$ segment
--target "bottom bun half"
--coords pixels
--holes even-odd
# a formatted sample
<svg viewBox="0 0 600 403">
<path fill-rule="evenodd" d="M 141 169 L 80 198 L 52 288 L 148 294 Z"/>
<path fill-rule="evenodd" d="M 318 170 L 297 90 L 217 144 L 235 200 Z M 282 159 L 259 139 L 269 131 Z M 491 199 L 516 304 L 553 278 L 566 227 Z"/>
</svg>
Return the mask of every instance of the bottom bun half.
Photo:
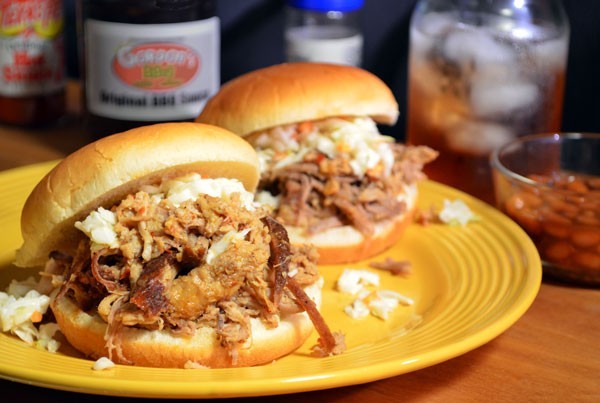
<svg viewBox="0 0 600 403">
<path fill-rule="evenodd" d="M 214 368 L 245 367 L 269 363 L 296 350 L 307 340 L 313 329 L 313 324 L 305 312 L 283 315 L 277 328 L 269 328 L 259 319 L 251 318 L 251 337 L 247 344 L 237 349 L 237 360 L 233 361 L 230 351 L 219 343 L 215 329 L 208 327 L 198 328 L 193 336 L 177 336 L 166 330 L 151 330 L 129 327 L 121 327 L 119 337 L 122 356 L 129 362 L 119 359 L 115 353 L 110 358 L 116 363 L 140 366 L 170 368 L 186 368 L 205 367 Z M 51 307 L 61 331 L 72 346 L 90 358 L 110 357 L 105 340 L 107 325 L 98 315 L 91 315 L 83 311 L 66 295 L 53 300 Z M 319 307 L 321 302 L 321 281 L 306 288 L 305 291 Z"/>
<path fill-rule="evenodd" d="M 381 221 L 374 225 L 374 233 L 370 236 L 366 236 L 353 226 L 347 225 L 333 228 L 308 236 L 304 228 L 286 225 L 291 244 L 313 244 L 319 252 L 319 265 L 351 263 L 370 258 L 385 251 L 396 243 L 402 236 L 408 226 L 412 223 L 414 214 L 416 210 L 417 187 L 412 185 L 406 188 L 406 193 L 400 198 L 406 202 L 406 208 L 403 213 L 399 214 L 392 219 Z"/>
</svg>

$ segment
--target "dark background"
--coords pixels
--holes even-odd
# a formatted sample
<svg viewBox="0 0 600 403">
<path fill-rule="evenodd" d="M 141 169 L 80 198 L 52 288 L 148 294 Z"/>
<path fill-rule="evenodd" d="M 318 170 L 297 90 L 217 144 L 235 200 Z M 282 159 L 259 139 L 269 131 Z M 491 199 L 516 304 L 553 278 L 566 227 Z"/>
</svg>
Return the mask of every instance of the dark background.
<svg viewBox="0 0 600 403">
<path fill-rule="evenodd" d="M 221 20 L 221 81 L 225 82 L 239 75 L 258 68 L 284 62 L 284 43 L 283 36 L 285 4 L 284 0 L 217 0 L 218 14 Z M 600 0 L 562 0 L 570 22 L 571 33 L 563 116 L 563 130 L 600 132 L 600 13 Z M 362 11 L 365 46 L 363 67 L 382 78 L 392 89 L 399 103 L 401 115 L 395 127 L 382 128 L 383 132 L 403 141 L 405 135 L 406 99 L 406 74 L 408 51 L 408 33 L 410 18 L 416 0 L 366 0 Z M 71 49 L 68 60 L 70 76 L 77 76 L 75 48 L 74 0 L 67 0 L 67 25 L 68 45 Z"/>
</svg>

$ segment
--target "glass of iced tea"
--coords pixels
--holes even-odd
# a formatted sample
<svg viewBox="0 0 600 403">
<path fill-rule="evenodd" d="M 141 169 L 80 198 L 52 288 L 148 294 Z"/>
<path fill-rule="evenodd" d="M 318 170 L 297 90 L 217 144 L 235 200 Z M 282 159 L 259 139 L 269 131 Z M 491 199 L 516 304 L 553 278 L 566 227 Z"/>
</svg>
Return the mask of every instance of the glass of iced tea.
<svg viewBox="0 0 600 403">
<path fill-rule="evenodd" d="M 429 145 L 440 152 L 439 158 L 425 168 L 429 178 L 462 190 L 490 203 L 493 203 L 493 188 L 489 163 L 489 156 L 492 150 L 516 137 L 531 133 L 560 131 L 569 35 L 569 23 L 559 0 L 419 0 L 411 19 L 408 92 L 407 142 L 411 144 Z"/>
</svg>

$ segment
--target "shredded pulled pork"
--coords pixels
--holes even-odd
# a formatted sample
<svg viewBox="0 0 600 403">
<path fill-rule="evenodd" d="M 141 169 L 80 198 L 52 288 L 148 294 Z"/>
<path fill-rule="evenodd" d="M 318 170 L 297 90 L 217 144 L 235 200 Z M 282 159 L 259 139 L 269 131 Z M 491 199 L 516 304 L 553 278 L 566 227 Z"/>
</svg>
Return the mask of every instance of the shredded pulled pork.
<svg viewBox="0 0 600 403">
<path fill-rule="evenodd" d="M 265 217 L 265 221 L 270 229 L 272 235 L 271 248 L 272 265 L 276 265 L 275 276 L 282 279 L 276 279 L 275 292 L 277 292 L 278 284 L 282 293 L 285 286 L 288 289 L 296 301 L 309 316 L 320 336 L 319 340 L 319 349 L 326 355 L 339 354 L 345 350 L 344 336 L 342 335 L 335 337 L 327 325 L 324 319 L 321 315 L 316 305 L 305 292 L 298 282 L 293 278 L 288 278 L 288 262 L 290 255 L 290 242 L 286 231 L 283 226 L 274 219 L 270 217 Z M 280 296 L 274 294 L 274 299 L 280 300 Z"/>
<path fill-rule="evenodd" d="M 310 235 L 344 225 L 352 225 L 367 236 L 373 234 L 376 223 L 392 218 L 405 211 L 407 207 L 405 201 L 397 197 L 406 193 L 405 187 L 425 178 L 422 169 L 424 165 L 437 157 L 437 152 L 425 146 L 408 146 L 387 140 L 385 136 L 368 131 L 367 140 L 375 144 L 372 149 L 384 148 L 391 162 L 382 158 L 381 162 L 373 167 L 365 170 L 364 175 L 357 174 L 356 159 L 351 153 L 342 151 L 347 145 L 342 142 L 336 143 L 336 153 L 327 153 L 319 150 L 319 142 L 314 140 L 315 136 L 329 141 L 331 134 L 319 132 L 336 123 L 320 122 L 306 122 L 275 129 L 266 136 L 258 136 L 255 145 L 267 155 L 268 145 L 263 144 L 269 136 L 280 140 L 272 140 L 271 147 L 284 149 L 283 145 L 276 142 L 286 140 L 285 144 L 297 149 L 296 154 L 280 157 L 282 150 L 276 150 L 275 155 L 265 161 L 259 188 L 279 199 L 273 213 L 277 219 L 285 224 L 305 228 Z M 362 127 L 357 125 L 351 130 L 360 131 Z M 318 145 L 301 145 L 311 142 Z"/>
<path fill-rule="evenodd" d="M 410 261 L 404 260 L 396 260 L 392 258 L 388 257 L 383 261 L 378 261 L 370 262 L 369 266 L 376 269 L 384 270 L 388 271 L 392 274 L 398 276 L 402 276 L 406 277 L 412 274 L 412 266 Z"/>
<path fill-rule="evenodd" d="M 271 254 L 269 258 L 269 264 L 274 270 L 273 305 L 275 309 L 279 306 L 284 289 L 286 285 L 289 271 L 290 245 L 287 233 L 284 227 L 271 217 L 267 216 L 262 219 L 269 229 L 272 235 L 270 244 Z"/>
<path fill-rule="evenodd" d="M 153 330 L 165 329 L 177 334 L 193 334 L 198 327 L 207 326 L 215 328 L 221 344 L 229 349 L 233 366 L 236 362 L 237 350 L 251 342 L 250 318 L 260 318 L 270 326 L 277 326 L 279 312 L 296 312 L 307 310 L 311 319 L 321 317 L 305 300 L 302 288 L 316 282 L 319 278 L 316 264 L 317 256 L 313 248 L 292 246 L 286 241 L 287 234 L 281 225 L 267 215 L 267 209 L 249 210 L 242 205 L 238 194 L 217 198 L 204 195 L 176 206 L 166 198 L 158 200 L 149 193 L 142 191 L 129 196 L 111 209 L 117 219 L 114 228 L 119 241 L 118 249 L 95 244 L 87 238 L 81 242 L 74 257 L 54 254 L 51 265 L 53 274 L 59 265 L 63 270 L 65 279 L 59 293 L 70 297 L 84 310 L 98 314 L 108 323 L 107 344 L 110 359 L 118 358 L 120 362 L 129 362 L 121 351 L 118 330 L 123 326 L 134 326 Z M 289 292 L 288 270 L 295 272 L 294 292 Z M 322 319 L 315 324 L 320 333 L 327 327 Z"/>
</svg>

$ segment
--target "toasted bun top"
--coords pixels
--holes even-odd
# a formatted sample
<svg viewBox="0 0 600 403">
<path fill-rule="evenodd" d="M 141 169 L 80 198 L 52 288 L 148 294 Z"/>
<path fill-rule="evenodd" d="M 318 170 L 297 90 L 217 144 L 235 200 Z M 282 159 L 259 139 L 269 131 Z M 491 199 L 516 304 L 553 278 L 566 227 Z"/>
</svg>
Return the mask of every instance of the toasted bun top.
<svg viewBox="0 0 600 403">
<path fill-rule="evenodd" d="M 43 265 L 52 250 L 71 251 L 75 248 L 80 232 L 73 227 L 75 221 L 83 219 L 91 211 L 101 206 L 109 207 L 145 184 L 157 183 L 164 179 L 196 172 L 205 177 L 220 178 L 234 178 L 240 180 L 248 191 L 254 192 L 259 178 L 258 159 L 254 150 L 246 141 L 226 130 L 212 126 L 196 123 L 165 123 L 141 127 L 103 138 L 80 149 L 64 159 L 40 181 L 29 196 L 24 206 L 21 217 L 21 229 L 24 243 L 17 252 L 15 265 L 26 267 Z"/>
<path fill-rule="evenodd" d="M 251 72 L 234 79 L 222 86 L 220 90 L 205 106 L 197 121 L 223 127 L 241 136 L 280 125 L 337 116 L 369 116 L 379 123 L 394 124 L 398 116 L 398 105 L 391 91 L 382 80 L 365 70 L 355 67 L 340 65 L 316 63 L 290 63 L 276 65 Z"/>
</svg>

